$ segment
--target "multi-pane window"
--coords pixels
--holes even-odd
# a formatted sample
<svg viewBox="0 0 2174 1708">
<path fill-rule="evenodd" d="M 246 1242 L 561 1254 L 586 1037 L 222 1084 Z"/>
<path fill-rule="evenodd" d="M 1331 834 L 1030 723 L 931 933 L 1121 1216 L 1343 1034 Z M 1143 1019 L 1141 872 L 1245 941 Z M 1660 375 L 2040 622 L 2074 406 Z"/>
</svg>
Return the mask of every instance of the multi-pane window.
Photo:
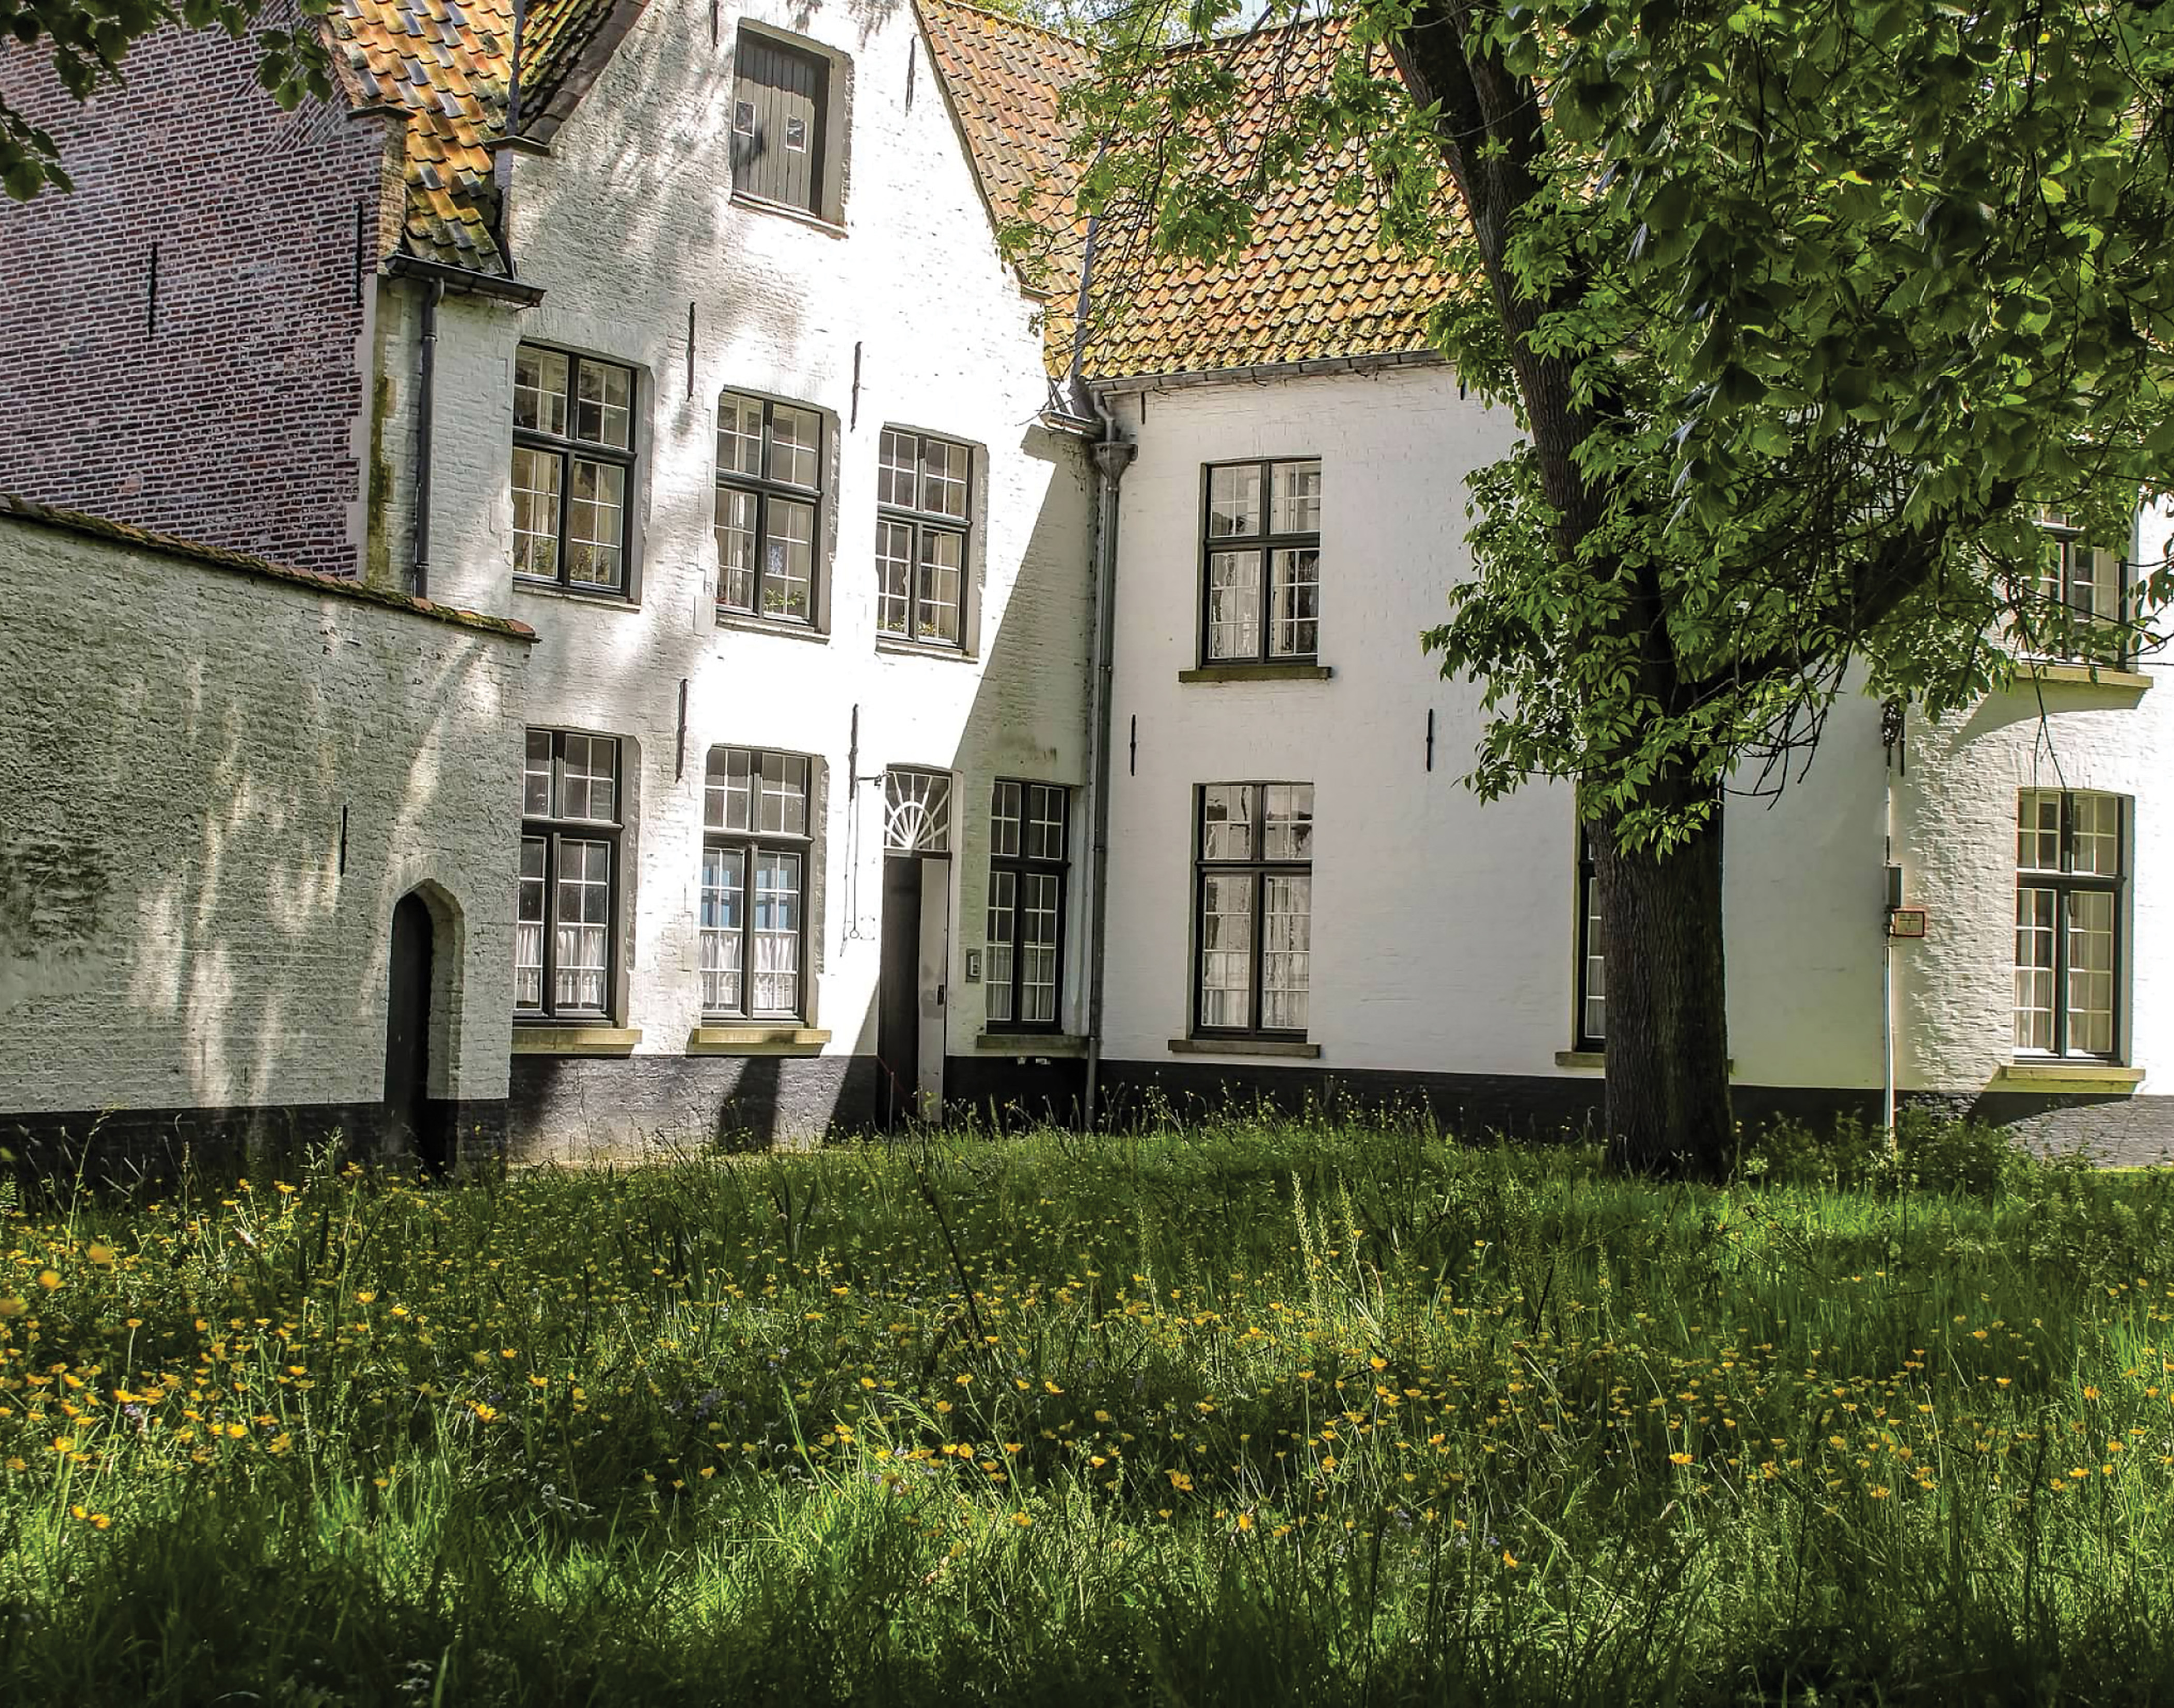
<svg viewBox="0 0 2174 1708">
<path fill-rule="evenodd" d="M 1318 459 L 1259 461 L 1209 466 L 1205 470 L 1203 661 L 1206 663 L 1312 660 L 1317 656 L 1321 545 L 1322 464 Z"/>
<path fill-rule="evenodd" d="M 2118 1050 L 2121 896 L 2124 837 L 2123 801 L 2112 795 L 2052 790 L 2025 790 L 2019 800 L 2014 976 L 2015 1048 L 2020 1051 L 2112 1058 Z"/>
<path fill-rule="evenodd" d="M 1307 1024 L 1313 787 L 1310 783 L 1209 783 L 1199 790 L 1196 842 L 1198 926 L 1196 1032 L 1302 1034 Z"/>
<path fill-rule="evenodd" d="M 993 783 L 991 824 L 991 865 L 987 912 L 986 1017 L 989 1022 L 1015 1029 L 1057 1028 L 1068 843 L 1068 792 L 1060 786 L 1001 780 Z"/>
<path fill-rule="evenodd" d="M 735 191 L 821 215 L 825 214 L 824 145 L 830 68 L 823 58 L 744 30 L 737 45 L 732 149 Z"/>
<path fill-rule="evenodd" d="M 879 446 L 877 544 L 879 630 L 887 635 L 950 646 L 961 645 L 970 509 L 971 451 L 965 445 L 899 429 L 884 428 Z"/>
<path fill-rule="evenodd" d="M 613 738 L 533 728 L 527 732 L 515 955 L 516 1016 L 534 1019 L 601 1020 L 608 1015 L 612 994 L 611 953 L 622 810 L 619 743 Z"/>
<path fill-rule="evenodd" d="M 1605 954 L 1598 892 L 1593 828 L 1582 826 L 1578 868 L 1578 915 L 1575 1046 L 1581 1051 L 1598 1051 L 1605 1046 Z"/>
<path fill-rule="evenodd" d="M 708 755 L 700 913 L 702 1007 L 706 1015 L 799 1019 L 803 1013 L 808 874 L 813 850 L 810 805 L 811 760 L 803 756 L 739 748 L 717 748 Z"/>
<path fill-rule="evenodd" d="M 621 592 L 625 588 L 634 468 L 635 375 L 629 368 L 538 346 L 522 344 L 516 354 L 512 468 L 513 565 L 516 576 L 586 591 Z"/>
<path fill-rule="evenodd" d="M 2120 553 L 2091 545 L 2061 516 L 2044 521 L 2045 545 L 2037 575 L 2027 589 L 2028 602 L 2015 620 L 2016 635 L 2025 651 L 2041 657 L 2096 659 L 2117 662 L 2126 651 L 2124 630 L 2128 613 L 2125 569 Z"/>
<path fill-rule="evenodd" d="M 714 526 L 720 565 L 718 604 L 722 612 L 761 616 L 803 624 L 814 623 L 815 571 L 820 532 L 823 453 L 823 419 L 814 409 L 728 392 L 720 397 L 717 434 L 717 489 Z"/>
</svg>

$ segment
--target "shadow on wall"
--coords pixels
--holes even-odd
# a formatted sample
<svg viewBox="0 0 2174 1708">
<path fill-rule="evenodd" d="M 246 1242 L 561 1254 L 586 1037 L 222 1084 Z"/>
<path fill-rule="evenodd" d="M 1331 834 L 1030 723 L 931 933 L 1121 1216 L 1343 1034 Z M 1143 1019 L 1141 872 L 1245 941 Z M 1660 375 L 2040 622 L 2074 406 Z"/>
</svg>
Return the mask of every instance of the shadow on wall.
<svg viewBox="0 0 2174 1708">
<path fill-rule="evenodd" d="M 158 1111 L 188 1145 L 215 1141 L 198 1112 L 321 1110 L 300 1123 L 366 1148 L 380 1139 L 393 903 L 416 886 L 434 925 L 427 1095 L 442 1099 L 461 1089 L 466 911 L 511 916 L 511 793 L 517 730 L 499 727 L 494 639 L 154 557 L 67 543 L 48 553 L 49 534 L 0 527 L 0 575 L 14 614 L 0 658 L 16 707 L 0 770 L 9 811 L 0 828 L 0 1110 L 24 1127 L 35 1116 L 69 1116 L 84 1138 L 86 1108 Z M 100 1131 L 144 1134 L 145 1122 L 107 1120 Z"/>
<path fill-rule="evenodd" d="M 1084 1027 L 1088 969 L 1089 761 L 1095 576 L 1091 558 L 1094 476 L 1079 442 L 1037 425 L 1027 427 L 1017 449 L 1029 468 L 1046 468 L 1041 500 L 1003 608 L 984 613 L 985 648 L 975 696 L 949 762 L 956 779 L 954 808 L 955 874 L 949 1009 L 945 1091 L 946 1115 L 1003 1128 L 1036 1123 L 1078 1124 L 1084 1064 L 1075 1059 L 1036 1059 L 1030 1044 L 1014 1054 L 976 1051 L 972 1041 L 983 1030 L 987 986 L 959 981 L 967 949 L 986 954 L 988 850 L 986 833 L 993 779 L 1048 780 L 1074 784 L 1060 1011 L 1068 1030 Z M 1126 768 L 1120 716 L 1112 770 L 1112 790 L 1123 786 Z"/>
</svg>

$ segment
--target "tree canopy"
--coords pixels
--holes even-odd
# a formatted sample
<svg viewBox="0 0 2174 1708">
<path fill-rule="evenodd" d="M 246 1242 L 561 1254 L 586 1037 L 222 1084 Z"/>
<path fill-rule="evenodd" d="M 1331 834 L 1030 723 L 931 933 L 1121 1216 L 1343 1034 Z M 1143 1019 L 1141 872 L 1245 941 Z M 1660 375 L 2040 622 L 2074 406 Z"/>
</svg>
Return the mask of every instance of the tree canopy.
<svg viewBox="0 0 2174 1708">
<path fill-rule="evenodd" d="M 2123 549 L 2139 503 L 2165 497 L 2174 460 L 2174 5 L 2120 0 L 1360 0 L 1342 14 L 1346 46 L 1332 76 L 1278 93 L 1263 127 L 1250 89 L 1214 46 L 1230 0 L 1199 0 L 1183 15 L 1193 51 L 1165 51 L 1152 25 L 1113 45 L 1075 100 L 1086 122 L 1084 201 L 1204 259 L 1244 241 L 1252 208 L 1290 176 L 1357 144 L 1397 241 L 1426 249 L 1457 284 L 1446 291 L 1434 332 L 1463 380 L 1511 407 L 1522 436 L 1470 491 L 1472 571 L 1425 637 L 1448 673 L 1481 684 L 1486 713 L 1469 781 L 1487 797 L 1537 777 L 1574 778 L 1597 842 L 1607 954 L 1610 1139 L 1626 1161 L 1693 1173 L 1724 1167 L 1730 1146 L 1721 948 L 1718 802 L 1729 787 L 1776 790 L 1847 684 L 1938 715 L 1968 703 L 2011 671 L 2020 634 L 2030 645 L 2112 659 L 2153 639 L 2135 613 L 2172 594 L 2166 565 L 2134 565 L 2125 620 L 2083 619 L 2042 576 L 2050 512 Z M 1262 26 L 1306 24 L 1315 0 L 1269 0 Z M 1233 114 L 1255 104 L 1255 145 L 1235 154 Z"/>
<path fill-rule="evenodd" d="M 2001 624 L 2112 657 L 2139 635 L 2082 625 L 2040 588 L 2042 510 L 2063 513 L 2124 546 L 2139 500 L 2165 494 L 2174 459 L 2174 6 L 1912 0 L 1703 4 L 1695 0 L 1362 0 L 1335 78 L 1281 101 L 1273 134 L 1236 171 L 1224 144 L 1236 87 L 1209 54 L 1174 58 L 1153 42 L 1116 48 L 1080 105 L 1115 146 L 1086 176 L 1091 205 L 1147 210 L 1163 245 L 1229 254 L 1268 187 L 1355 136 L 1391 197 L 1393 235 L 1435 250 L 1469 287 L 1441 303 L 1437 335 L 1466 381 L 1516 408 L 1528 437 L 1474 489 L 1474 579 L 1452 590 L 1449 619 L 1426 637 L 1448 668 L 1479 677 L 1492 711 L 1473 781 L 1491 795 L 1536 775 L 1579 778 L 1625 802 L 1645 778 L 1678 770 L 1717 786 L 1806 746 L 1847 672 L 1936 713 L 1969 701 L 2007 668 Z M 1263 24 L 1304 20 L 1311 0 L 1273 0 Z M 1187 19 L 1207 41 L 1229 15 L 1212 0 Z M 2166 595 L 2163 567 L 2139 576 L 2146 609 Z M 1667 839 L 1668 815 L 1641 813 L 1631 833 Z"/>
</svg>

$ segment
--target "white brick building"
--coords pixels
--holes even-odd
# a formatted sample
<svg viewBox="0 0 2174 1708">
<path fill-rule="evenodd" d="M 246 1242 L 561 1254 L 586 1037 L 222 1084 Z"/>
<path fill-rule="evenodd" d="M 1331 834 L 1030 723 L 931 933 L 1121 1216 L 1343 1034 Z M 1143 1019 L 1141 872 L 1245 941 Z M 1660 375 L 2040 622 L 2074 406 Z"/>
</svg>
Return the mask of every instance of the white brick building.
<svg viewBox="0 0 2174 1708">
<path fill-rule="evenodd" d="M 428 879 L 468 920 L 440 1097 L 504 1105 L 515 1155 L 531 1159 L 802 1139 L 944 1104 L 1073 1114 L 1090 1071 L 1098 1095 L 1423 1096 L 1452 1119 L 1530 1128 L 1580 1122 L 1596 1107 L 1605 976 L 1584 938 L 1578 837 L 1567 792 L 1536 787 L 1484 809 L 1458 784 L 1479 724 L 1476 690 L 1443 681 L 1417 642 L 1462 567 L 1465 478 L 1504 450 L 1510 424 L 1468 400 L 1421 336 L 1438 280 L 1378 247 L 1367 208 L 1336 208 L 1330 170 L 1263 214 L 1263 240 L 1229 268 L 1156 268 L 1074 348 L 1082 229 L 1045 195 L 1041 271 L 1007 263 L 997 233 L 1039 174 L 1065 174 L 1057 90 L 1084 65 L 1076 44 L 948 0 L 898 8 L 540 0 L 516 18 L 508 1 L 349 0 L 334 27 L 349 111 L 387 132 L 387 175 L 355 178 L 355 322 L 326 353 L 366 408 L 341 432 L 370 451 L 322 536 L 376 587 L 513 619 L 538 636 L 522 670 L 491 675 L 504 740 L 433 806 L 470 815 L 385 846 L 384 893 Z M 2156 1082 L 2174 1072 L 2174 1001 L 2158 974 L 2174 853 L 2149 773 L 2164 717 L 2150 670 L 2040 682 L 1890 751 L 1869 700 L 1839 707 L 1816 766 L 1775 811 L 1731 808 L 1727 902 L 1734 1067 L 1745 1114 L 1879 1105 L 1887 785 L 1895 786 L 1895 859 L 1928 932 L 1895 948 L 1895 1051 L 1900 1089 L 2141 1154 L 2174 1131 Z M 297 1035 L 348 1029 L 349 1070 L 317 1084 L 278 1049 L 299 971 L 234 970 L 224 1008 L 143 1008 L 112 982 L 14 1012 L 10 1035 L 109 1102 L 218 1110 L 366 1100 L 387 1008 L 376 962 Z M 108 1047 L 143 1028 L 171 1092 L 62 1060 L 61 1026 Z M 2018 813 L 2052 812 L 2053 841 L 2110 868 L 2017 878 Z M 1095 642 L 1107 565 L 1111 668 L 1100 706 Z M 57 1110 L 50 1092 L 8 1087 L 0 1111 Z M 2020 940 L 2019 905 L 2070 923 Z"/>
</svg>

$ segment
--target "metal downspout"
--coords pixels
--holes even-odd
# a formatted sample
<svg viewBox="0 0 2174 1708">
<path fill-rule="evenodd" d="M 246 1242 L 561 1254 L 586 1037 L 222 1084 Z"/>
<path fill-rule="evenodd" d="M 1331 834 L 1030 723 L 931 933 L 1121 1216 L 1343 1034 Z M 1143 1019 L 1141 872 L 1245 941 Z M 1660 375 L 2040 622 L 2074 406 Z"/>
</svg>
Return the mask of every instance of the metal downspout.
<svg viewBox="0 0 2174 1708">
<path fill-rule="evenodd" d="M 427 597 L 430 544 L 431 451 L 433 440 L 435 348 L 437 338 L 437 311 L 445 294 L 443 282 L 433 278 L 425 289 L 419 344 L 415 468 L 412 537 L 411 590 L 416 597 Z"/>
<path fill-rule="evenodd" d="M 1109 803 L 1119 484 L 1138 447 L 1122 438 L 1113 417 L 1083 381 L 1084 360 L 1090 330 L 1092 273 L 1100 237 L 1100 210 L 1090 215 L 1084 241 L 1071 354 L 1063 387 L 1067 404 L 1077 415 L 1084 401 L 1101 424 L 1103 438 L 1092 447 L 1098 473 L 1093 553 L 1096 577 L 1090 695 L 1090 906 L 1085 1066 L 1082 1104 L 1082 1128 L 1092 1132 L 1098 1121 L 1105 1007 Z M 1097 149 L 1097 165 L 1108 146 L 1106 138 Z"/>
<path fill-rule="evenodd" d="M 1114 614 L 1117 576 L 1119 482 L 1138 451 L 1136 446 L 1118 437 L 1115 423 L 1104 416 L 1106 438 L 1092 447 L 1098 471 L 1098 501 L 1095 538 L 1098 561 L 1095 619 L 1095 663 L 1090 682 L 1092 708 L 1091 905 L 1085 1076 L 1083 1096 L 1083 1125 L 1091 1132 L 1099 1115 L 1099 1081 L 1103 1042 L 1114 646 Z"/>
</svg>

